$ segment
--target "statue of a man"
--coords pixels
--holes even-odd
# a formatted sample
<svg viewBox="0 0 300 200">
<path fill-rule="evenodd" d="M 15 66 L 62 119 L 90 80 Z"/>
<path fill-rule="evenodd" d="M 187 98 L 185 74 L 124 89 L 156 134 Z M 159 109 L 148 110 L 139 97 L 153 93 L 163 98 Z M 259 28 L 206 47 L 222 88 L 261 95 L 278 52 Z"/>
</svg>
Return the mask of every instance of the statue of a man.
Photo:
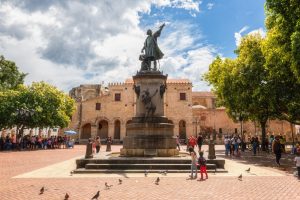
<svg viewBox="0 0 300 200">
<path fill-rule="evenodd" d="M 157 66 L 156 60 L 158 60 L 162 58 L 164 54 L 163 54 L 159 48 L 157 43 L 157 39 L 160 35 L 162 30 L 165 25 L 166 24 L 162 24 L 159 29 L 159 30 L 152 34 L 152 32 L 149 28 L 149 30 L 147 30 L 147 35 L 148 35 L 144 43 L 144 45 L 141 51 L 143 53 L 145 49 L 145 61 L 148 62 L 150 69 L 150 64 L 152 60 L 154 63 L 154 71 L 158 70 L 157 69 L 156 64 Z"/>
<path fill-rule="evenodd" d="M 158 91 L 157 89 L 151 96 L 148 88 L 144 91 L 143 92 L 144 94 L 142 96 L 142 101 L 145 107 L 146 112 L 145 114 L 145 118 L 150 117 L 148 116 L 153 116 L 154 112 L 155 114 L 156 107 L 154 103 L 152 101 L 152 97 L 154 97 Z"/>
</svg>

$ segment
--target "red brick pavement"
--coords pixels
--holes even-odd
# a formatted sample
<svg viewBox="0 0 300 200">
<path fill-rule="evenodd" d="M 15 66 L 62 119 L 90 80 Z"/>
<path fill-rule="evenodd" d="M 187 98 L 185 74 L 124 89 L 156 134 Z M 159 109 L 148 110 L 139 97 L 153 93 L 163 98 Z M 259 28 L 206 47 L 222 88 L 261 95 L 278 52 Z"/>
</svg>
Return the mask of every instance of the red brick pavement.
<svg viewBox="0 0 300 200">
<path fill-rule="evenodd" d="M 181 177 L 174 177 L 162 176 L 160 185 L 154 185 L 155 178 L 151 177 L 144 178 L 123 178 L 123 184 L 118 186 L 118 178 L 107 177 L 103 178 L 78 178 L 74 177 L 66 178 L 54 178 L 44 179 L 32 178 L 28 179 L 20 178 L 11 178 L 14 176 L 56 163 L 84 154 L 84 148 L 78 146 L 74 149 L 22 152 L 0 153 L 0 200 L 24 200 L 43 199 L 47 200 L 58 199 L 64 199 L 65 192 L 70 193 L 70 199 L 80 199 L 78 200 L 90 199 L 95 194 L 97 190 L 101 190 L 101 199 L 112 199 L 116 200 L 121 199 L 150 199 L 204 199 L 281 199 L 300 199 L 300 182 L 291 176 L 255 177 L 244 177 L 242 181 L 237 180 L 237 177 L 221 177 L 210 175 L 208 180 L 201 182 L 194 180 L 187 180 Z M 105 190 L 104 182 L 115 185 L 111 189 Z M 43 185 L 47 189 L 43 195 L 39 195 L 39 190 Z"/>
</svg>

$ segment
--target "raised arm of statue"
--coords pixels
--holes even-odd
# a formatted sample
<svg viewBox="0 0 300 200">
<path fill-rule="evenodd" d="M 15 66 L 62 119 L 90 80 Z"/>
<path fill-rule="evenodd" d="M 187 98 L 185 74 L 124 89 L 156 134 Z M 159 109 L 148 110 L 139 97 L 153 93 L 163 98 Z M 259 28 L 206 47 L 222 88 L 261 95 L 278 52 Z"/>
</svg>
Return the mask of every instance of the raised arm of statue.
<svg viewBox="0 0 300 200">
<path fill-rule="evenodd" d="M 159 28 L 153 35 L 155 37 L 159 37 L 163 28 L 165 25 L 165 23 L 163 23 Z"/>
</svg>

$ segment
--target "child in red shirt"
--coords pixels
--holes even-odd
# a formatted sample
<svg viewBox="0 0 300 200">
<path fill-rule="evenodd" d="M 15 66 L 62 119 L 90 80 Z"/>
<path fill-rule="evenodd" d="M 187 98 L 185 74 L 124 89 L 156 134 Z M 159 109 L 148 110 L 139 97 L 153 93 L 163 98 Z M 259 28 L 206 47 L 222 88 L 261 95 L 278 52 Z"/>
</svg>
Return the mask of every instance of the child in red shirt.
<svg viewBox="0 0 300 200">
<path fill-rule="evenodd" d="M 208 179 L 208 176 L 206 166 L 206 160 L 203 156 L 203 152 L 201 151 L 199 154 L 198 164 L 200 167 L 201 178 L 197 180 L 201 181 L 204 180 L 203 177 L 203 172 L 206 176 L 206 179 Z"/>
</svg>

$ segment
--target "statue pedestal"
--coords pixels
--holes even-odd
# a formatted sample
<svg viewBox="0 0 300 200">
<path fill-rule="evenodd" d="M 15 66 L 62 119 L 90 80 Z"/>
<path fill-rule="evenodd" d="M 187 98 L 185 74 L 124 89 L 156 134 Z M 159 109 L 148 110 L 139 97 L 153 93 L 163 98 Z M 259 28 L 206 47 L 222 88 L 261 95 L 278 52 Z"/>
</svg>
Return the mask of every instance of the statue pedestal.
<svg viewBox="0 0 300 200">
<path fill-rule="evenodd" d="M 164 115 L 164 95 L 167 77 L 158 71 L 142 71 L 133 76 L 136 98 L 136 114 L 131 123 L 127 124 L 126 129 L 126 136 L 123 140 L 123 147 L 121 150 L 121 155 L 126 156 L 156 156 L 165 157 L 178 155 L 180 153 L 176 148 L 176 140 L 174 137 L 174 126 Z"/>
<path fill-rule="evenodd" d="M 210 140 L 209 145 L 209 152 L 208 159 L 216 159 L 215 150 L 215 145 L 213 140 Z"/>
</svg>

